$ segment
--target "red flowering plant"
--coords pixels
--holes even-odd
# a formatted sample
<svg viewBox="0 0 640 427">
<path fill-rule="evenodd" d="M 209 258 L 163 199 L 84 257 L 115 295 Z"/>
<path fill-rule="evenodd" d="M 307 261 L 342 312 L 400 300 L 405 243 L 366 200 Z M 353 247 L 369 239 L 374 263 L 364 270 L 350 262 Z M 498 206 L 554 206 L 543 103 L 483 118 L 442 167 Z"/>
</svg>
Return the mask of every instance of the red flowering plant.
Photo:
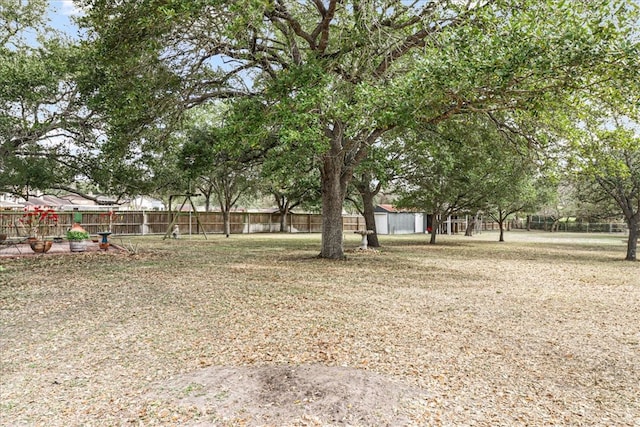
<svg viewBox="0 0 640 427">
<path fill-rule="evenodd" d="M 36 207 L 26 207 L 22 216 L 19 220 L 22 225 L 26 228 L 29 237 L 33 237 L 44 240 L 46 236 L 50 235 L 51 228 L 57 228 L 59 219 L 57 214 L 53 209 L 36 206 Z"/>
</svg>

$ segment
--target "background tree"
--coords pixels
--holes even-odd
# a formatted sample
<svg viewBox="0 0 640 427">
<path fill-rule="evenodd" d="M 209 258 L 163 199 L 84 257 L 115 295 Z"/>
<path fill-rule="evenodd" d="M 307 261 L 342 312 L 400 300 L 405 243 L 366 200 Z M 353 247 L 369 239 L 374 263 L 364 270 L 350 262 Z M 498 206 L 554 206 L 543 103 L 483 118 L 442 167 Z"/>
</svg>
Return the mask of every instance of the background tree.
<svg viewBox="0 0 640 427">
<path fill-rule="evenodd" d="M 509 168 L 513 173 L 509 176 L 501 175 L 507 179 L 495 180 L 499 184 L 494 186 L 495 192 L 487 195 L 487 214 L 498 223 L 500 232 L 499 237 L 499 242 L 504 242 L 504 235 L 505 223 L 511 215 L 521 212 L 528 212 L 534 210 L 539 206 L 540 198 L 538 183 L 531 170 L 531 164 L 520 162 L 511 162 L 506 164 L 516 169 Z M 507 170 L 505 167 L 501 172 Z"/>
<path fill-rule="evenodd" d="M 47 1 L 24 1 L 6 0 L 0 8 L 0 146 L 0 191 L 27 197 L 35 192 L 71 182 L 77 177 L 85 174 L 87 164 L 99 147 L 98 133 L 99 122 L 81 96 L 77 82 L 86 70 L 83 49 L 67 40 L 48 27 L 46 20 Z"/>
<path fill-rule="evenodd" d="M 485 207 L 488 194 L 496 189 L 495 171 L 503 166 L 500 151 L 503 147 L 496 140 L 495 127 L 485 119 L 479 116 L 473 117 L 469 116 L 448 120 L 437 125 L 420 129 L 411 134 L 411 138 L 406 137 L 401 159 L 403 172 L 396 184 L 396 193 L 400 196 L 396 206 L 416 209 L 432 214 L 430 243 L 434 244 L 442 222 L 448 216 L 470 211 L 474 211 Z"/>
<path fill-rule="evenodd" d="M 546 157 L 548 150 L 546 139 L 551 136 L 540 119 L 531 124 L 529 116 L 521 114 L 487 114 L 488 126 L 484 131 L 486 138 L 491 140 L 488 146 L 491 158 L 487 163 L 494 168 L 483 187 L 485 194 L 485 204 L 482 210 L 499 224 L 499 241 L 504 242 L 505 223 L 512 215 L 522 212 L 530 212 L 536 210 L 547 201 L 544 182 L 549 174 L 556 166 L 556 159 Z"/>
<path fill-rule="evenodd" d="M 265 155 L 266 145 L 269 141 L 259 137 L 254 141 L 250 139 L 251 127 L 246 128 L 248 111 L 245 104 L 232 106 L 220 104 L 212 108 L 202 108 L 193 112 L 189 118 L 190 123 L 185 132 L 186 138 L 179 157 L 182 170 L 191 182 L 198 181 L 215 198 L 222 212 L 224 225 L 224 233 L 228 238 L 231 232 L 230 214 L 239 199 L 258 188 L 260 171 L 259 167 Z"/>
<path fill-rule="evenodd" d="M 543 183 L 542 191 L 545 193 L 544 197 L 545 203 L 541 204 L 536 212 L 544 218 L 544 231 L 557 232 L 563 219 L 567 220 L 576 215 L 577 207 L 575 196 L 575 191 L 568 177 L 564 176 L 548 178 Z"/>
<path fill-rule="evenodd" d="M 223 133 L 216 129 L 197 129 L 192 131 L 188 142 L 183 148 L 182 158 L 184 162 L 183 167 L 185 171 L 190 171 L 190 175 L 201 180 L 209 185 L 223 215 L 224 233 L 227 238 L 231 234 L 230 219 L 231 212 L 240 198 L 257 185 L 257 174 L 252 165 L 234 156 L 233 152 L 225 147 Z"/>
<path fill-rule="evenodd" d="M 633 122 L 629 117 L 603 116 L 592 116 L 585 129 L 580 129 L 580 138 L 575 141 L 574 147 L 578 154 L 574 161 L 577 172 L 587 177 L 599 186 L 602 192 L 614 200 L 624 217 L 629 229 L 626 260 L 635 261 L 637 257 L 637 244 L 639 236 L 640 220 L 640 137 L 638 133 L 638 122 Z"/>
<path fill-rule="evenodd" d="M 314 162 L 313 156 L 297 156 L 302 153 L 297 150 L 289 150 L 286 146 L 282 145 L 269 151 L 261 167 L 261 191 L 269 195 L 275 201 L 280 217 L 279 231 L 287 232 L 287 217 L 295 207 L 308 207 L 318 203 L 320 195 L 318 170 Z"/>
<path fill-rule="evenodd" d="M 575 174 L 569 177 L 573 190 L 573 198 L 575 201 L 575 215 L 577 221 L 589 223 L 608 222 L 621 220 L 623 217 L 619 206 L 611 196 L 602 190 L 601 186 L 586 174 Z"/>
<path fill-rule="evenodd" d="M 358 211 L 365 218 L 365 228 L 374 232 L 367 236 L 367 242 L 370 247 L 380 247 L 375 220 L 375 212 L 376 198 L 382 189 L 388 187 L 398 173 L 399 166 L 398 155 L 395 151 L 397 144 L 381 142 L 369 146 L 367 158 L 356 168 L 351 184 L 359 197 L 358 201 L 354 195 L 348 195 L 347 200 L 351 201 Z M 385 139 L 400 137 L 394 133 L 389 133 L 384 136 Z"/>
</svg>

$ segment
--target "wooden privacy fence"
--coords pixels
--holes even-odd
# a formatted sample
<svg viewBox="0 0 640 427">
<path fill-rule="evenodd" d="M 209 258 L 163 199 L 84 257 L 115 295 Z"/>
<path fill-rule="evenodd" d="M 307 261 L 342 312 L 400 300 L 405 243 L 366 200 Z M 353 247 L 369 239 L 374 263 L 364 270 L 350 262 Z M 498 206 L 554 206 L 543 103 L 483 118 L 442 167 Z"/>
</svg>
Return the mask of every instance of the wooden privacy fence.
<svg viewBox="0 0 640 427">
<path fill-rule="evenodd" d="M 177 215 L 176 221 L 182 234 L 201 234 L 203 230 L 210 234 L 225 233 L 222 212 L 198 212 L 199 225 L 194 212 L 184 212 L 180 213 L 164 211 L 116 211 L 111 219 L 106 211 L 58 211 L 59 222 L 57 227 L 51 227 L 48 233 L 52 236 L 64 236 L 68 228 L 75 222 L 79 222 L 91 235 L 108 230 L 117 235 L 130 235 L 165 234 L 173 218 Z M 231 233 L 236 234 L 280 232 L 280 213 L 235 212 L 230 214 Z M 291 213 L 286 216 L 285 231 L 292 233 L 319 233 L 322 229 L 322 218 L 320 214 L 307 214 Z M 556 226 L 556 231 L 595 232 L 627 232 L 626 223 L 593 223 L 566 221 L 559 221 Z M 9 237 L 26 236 L 27 231 L 20 221 L 25 211 L 5 210 L 0 212 L 0 234 L 5 234 Z M 440 234 L 453 234 L 464 233 L 470 222 L 470 217 L 450 219 L 441 223 Z M 346 215 L 342 217 L 344 233 L 366 229 L 364 218 L 358 215 Z M 547 218 L 532 216 L 529 225 L 530 229 L 551 230 L 553 221 Z M 496 231 L 500 228 L 497 223 L 483 219 L 477 222 L 475 231 Z M 505 229 L 526 228 L 526 221 L 505 221 Z M 397 234 L 390 230 L 386 231 L 378 229 L 382 234 Z M 424 232 L 415 228 L 414 233 Z"/>
<path fill-rule="evenodd" d="M 49 230 L 51 236 L 64 236 L 67 229 L 75 222 L 79 222 L 91 235 L 108 230 L 117 235 L 132 235 L 165 234 L 173 218 L 177 215 L 176 221 L 182 234 L 199 234 L 203 231 L 213 234 L 225 232 L 222 212 L 198 212 L 199 226 L 195 213 L 184 212 L 180 213 L 164 211 L 116 211 L 110 221 L 106 212 L 92 211 L 74 211 L 72 212 L 58 212 L 58 226 Z M 263 213 L 235 212 L 230 214 L 231 234 L 280 232 L 280 215 L 276 213 Z M 318 214 L 305 214 L 291 213 L 286 216 L 285 228 L 287 232 L 298 233 L 315 233 L 322 231 L 322 217 Z M 23 211 L 1 211 L 0 216 L 0 234 L 11 236 L 24 236 L 27 230 L 19 223 L 23 215 Z M 365 229 L 365 222 L 362 216 L 351 215 L 343 217 L 343 228 L 345 232 Z"/>
</svg>

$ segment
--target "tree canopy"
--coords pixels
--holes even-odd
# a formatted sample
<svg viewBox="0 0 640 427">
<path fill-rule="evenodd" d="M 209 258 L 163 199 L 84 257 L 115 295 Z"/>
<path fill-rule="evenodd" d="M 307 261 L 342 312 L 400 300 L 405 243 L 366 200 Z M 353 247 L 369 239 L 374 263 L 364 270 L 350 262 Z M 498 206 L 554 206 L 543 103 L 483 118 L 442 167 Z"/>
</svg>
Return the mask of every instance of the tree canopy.
<svg viewBox="0 0 640 427">
<path fill-rule="evenodd" d="M 253 97 L 269 109 L 260 120 L 264 132 L 279 135 L 277 139 L 311 147 L 319 162 L 322 188 L 323 228 L 322 257 L 343 258 L 341 218 L 342 205 L 355 168 L 366 156 L 368 148 L 389 130 L 416 121 L 433 124 L 460 114 L 518 109 L 541 110 L 567 96 L 608 78 L 612 72 L 631 75 L 639 53 L 629 34 L 638 22 L 633 1 L 569 2 L 558 0 L 489 0 L 481 2 L 441 1 L 407 3 L 403 1 L 357 2 L 332 0 L 300 2 L 282 0 L 264 1 L 148 1 L 120 3 L 102 0 L 84 0 L 87 13 L 84 23 L 95 46 L 94 104 L 109 114 L 112 143 L 129 144 L 141 141 L 144 130 L 170 124 L 187 108 L 221 98 Z"/>
<path fill-rule="evenodd" d="M 45 20 L 47 1 L 32 1 L 26 2 L 7 0 L 0 8 L 0 129 L 0 190 L 27 197 L 37 190 L 71 182 L 75 176 L 88 172 L 88 159 L 96 148 L 99 126 L 94 115 L 86 106 L 78 84 L 86 70 L 80 48 L 49 28 Z"/>
</svg>

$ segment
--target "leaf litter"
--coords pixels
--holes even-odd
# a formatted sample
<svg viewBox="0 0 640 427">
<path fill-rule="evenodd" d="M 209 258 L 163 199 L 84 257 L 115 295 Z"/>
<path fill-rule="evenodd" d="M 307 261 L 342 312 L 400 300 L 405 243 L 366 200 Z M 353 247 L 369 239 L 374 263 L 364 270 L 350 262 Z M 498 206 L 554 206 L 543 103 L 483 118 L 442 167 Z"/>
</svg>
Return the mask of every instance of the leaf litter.
<svg viewBox="0 0 640 427">
<path fill-rule="evenodd" d="M 445 237 L 437 248 L 414 236 L 385 239 L 376 253 L 353 251 L 346 262 L 329 262 L 313 258 L 313 237 L 290 236 L 217 239 L 163 243 L 157 238 L 140 239 L 138 256 L 44 257 L 5 260 L 0 275 L 0 416 L 6 425 L 340 425 L 590 425 L 638 426 L 640 416 L 640 265 L 618 262 L 623 245 L 574 241 L 572 236 L 554 235 L 553 244 L 545 245 L 544 234 L 510 233 L 511 242 L 500 245 L 489 240 L 496 236 Z"/>
</svg>

